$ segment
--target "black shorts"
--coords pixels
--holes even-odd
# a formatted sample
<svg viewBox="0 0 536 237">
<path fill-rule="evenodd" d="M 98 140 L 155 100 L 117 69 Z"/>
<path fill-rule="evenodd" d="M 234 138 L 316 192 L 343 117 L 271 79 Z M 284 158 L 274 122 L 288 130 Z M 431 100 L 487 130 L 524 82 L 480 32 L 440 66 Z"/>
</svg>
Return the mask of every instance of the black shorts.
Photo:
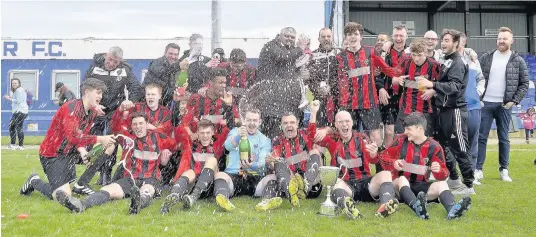
<svg viewBox="0 0 536 237">
<path fill-rule="evenodd" d="M 160 169 L 162 180 L 162 185 L 169 184 L 170 182 L 174 177 L 177 171 L 180 164 L 181 155 L 181 151 L 176 151 L 178 152 L 173 153 L 169 160 L 169 162 L 164 166 L 165 165 L 160 165 L 159 169 Z"/>
<path fill-rule="evenodd" d="M 379 129 L 381 126 L 381 119 L 380 112 L 378 108 L 372 108 L 370 109 L 361 109 L 353 110 L 349 111 L 351 115 L 354 120 L 354 124 L 352 129 L 357 130 L 359 129 L 359 126 L 361 122 L 363 126 L 363 130 L 372 130 Z"/>
<path fill-rule="evenodd" d="M 76 161 L 75 159 L 68 155 L 61 155 L 57 157 L 46 157 L 40 156 L 40 161 L 42 165 L 44 171 L 51 186 L 51 190 L 54 191 L 58 188 L 66 184 L 74 182 L 76 179 L 76 169 L 75 165 Z"/>
<path fill-rule="evenodd" d="M 380 104 L 380 110 L 383 124 L 386 125 L 394 125 L 396 121 L 399 111 L 399 99 L 400 97 L 392 95 L 391 99 L 389 99 L 389 104 L 386 105 Z"/>
<path fill-rule="evenodd" d="M 370 193 L 368 188 L 370 183 L 372 179 L 372 177 L 367 177 L 369 178 L 363 178 L 358 180 L 350 181 L 345 181 L 349 186 L 353 193 L 353 199 L 358 201 L 369 202 L 376 202 L 377 198 L 372 197 Z"/>
<path fill-rule="evenodd" d="M 237 174 L 233 174 L 227 173 L 231 178 L 232 184 L 232 196 L 245 195 L 252 196 L 255 194 L 256 188 L 262 177 L 261 177 L 257 175 L 253 176 L 254 175 L 248 175 L 246 179 L 245 179 Z"/>
<path fill-rule="evenodd" d="M 415 195 L 417 196 L 419 192 L 423 192 L 426 194 L 427 194 L 430 187 L 433 183 L 434 182 L 410 182 L 410 188 Z M 436 199 L 430 200 L 427 201 L 429 202 L 439 202 L 439 200 L 437 197 Z"/>
<path fill-rule="evenodd" d="M 136 186 L 140 188 L 145 184 L 148 184 L 153 186 L 155 190 L 155 195 L 153 196 L 157 197 L 160 196 L 161 192 L 161 183 L 158 179 L 154 178 L 145 178 L 141 179 L 135 179 Z M 116 183 L 122 188 L 125 198 L 129 197 L 130 195 L 131 188 L 133 187 L 133 183 L 131 178 L 127 177 L 118 180 L 113 183 Z"/>
<path fill-rule="evenodd" d="M 435 127 L 435 122 L 434 115 L 427 113 L 423 113 L 423 114 L 427 121 L 427 126 L 425 130 L 425 135 L 430 137 L 433 135 Z M 408 115 L 402 112 L 401 111 L 398 115 L 397 120 L 395 124 L 395 134 L 401 134 L 404 132 L 404 128 L 403 124 L 404 120 Z"/>
</svg>

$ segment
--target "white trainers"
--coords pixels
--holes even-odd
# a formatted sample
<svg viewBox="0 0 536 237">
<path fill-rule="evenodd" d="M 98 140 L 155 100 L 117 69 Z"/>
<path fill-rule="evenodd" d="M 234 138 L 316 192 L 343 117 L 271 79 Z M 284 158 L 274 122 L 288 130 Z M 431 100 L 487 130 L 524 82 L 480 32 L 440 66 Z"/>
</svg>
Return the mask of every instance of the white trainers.
<svg viewBox="0 0 536 237">
<path fill-rule="evenodd" d="M 512 180 L 507 169 L 503 169 L 500 173 L 500 180 L 508 182 L 512 182 Z"/>
<path fill-rule="evenodd" d="M 449 189 L 453 190 L 460 189 L 466 186 L 461 182 L 461 180 L 459 178 L 455 180 L 451 180 L 450 177 L 447 181 L 447 183 L 449 187 Z"/>
<path fill-rule="evenodd" d="M 475 180 L 480 180 L 484 178 L 483 171 L 481 170 L 475 170 L 474 176 Z"/>
<path fill-rule="evenodd" d="M 25 147 L 23 146 L 19 146 L 15 149 L 20 150 L 25 150 Z"/>
<path fill-rule="evenodd" d="M 17 150 L 18 148 L 18 146 L 14 144 L 9 144 L 7 147 L 7 149 L 13 150 Z"/>
<path fill-rule="evenodd" d="M 474 185 L 481 185 L 481 182 L 477 179 L 475 178 L 473 182 Z"/>
</svg>

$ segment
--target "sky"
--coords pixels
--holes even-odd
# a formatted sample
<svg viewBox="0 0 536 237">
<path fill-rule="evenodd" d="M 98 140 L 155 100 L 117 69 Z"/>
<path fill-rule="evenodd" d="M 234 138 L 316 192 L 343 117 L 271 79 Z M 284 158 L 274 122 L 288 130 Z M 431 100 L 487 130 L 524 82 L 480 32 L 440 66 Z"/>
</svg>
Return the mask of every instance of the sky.
<svg viewBox="0 0 536 237">
<path fill-rule="evenodd" d="M 203 1 L 56 1 L 52 2 L 38 1 L 2 1 L 1 12 L 1 29 L 2 37 L 23 38 L 84 38 L 88 37 L 111 38 L 158 38 L 187 37 L 194 33 L 199 33 L 208 38 L 211 33 L 211 1 Z M 222 37 L 260 37 L 273 38 L 281 28 L 288 26 L 294 26 L 299 34 L 304 33 L 311 36 L 313 45 L 317 44 L 316 35 L 323 26 L 324 18 L 324 10 L 323 1 L 235 1 L 221 0 L 222 16 L 221 21 Z"/>
</svg>

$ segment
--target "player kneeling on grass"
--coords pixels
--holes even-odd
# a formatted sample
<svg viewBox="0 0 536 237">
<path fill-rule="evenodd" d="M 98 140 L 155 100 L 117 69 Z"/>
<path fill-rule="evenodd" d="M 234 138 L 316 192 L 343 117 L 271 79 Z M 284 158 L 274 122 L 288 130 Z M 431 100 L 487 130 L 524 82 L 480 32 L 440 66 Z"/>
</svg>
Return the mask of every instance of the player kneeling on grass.
<svg viewBox="0 0 536 237">
<path fill-rule="evenodd" d="M 20 194 L 25 195 L 30 195 L 35 189 L 51 199 L 55 198 L 57 192 L 61 191 L 67 195 L 71 195 L 71 189 L 69 183 L 74 181 L 76 177 L 75 163 L 81 155 L 85 163 L 87 163 L 86 157 L 87 151 L 84 146 L 100 143 L 106 147 L 114 143 L 115 139 L 113 135 L 103 136 L 88 135 L 98 113 L 94 109 L 99 105 L 102 95 L 107 90 L 105 85 L 102 81 L 92 78 L 84 80 L 82 87 L 83 96 L 82 99 L 67 101 L 56 113 L 52 120 L 51 124 L 43 141 L 40 146 L 39 151 L 40 160 L 46 175 L 50 183 L 44 183 L 37 174 L 31 174 L 20 190 Z"/>
<path fill-rule="evenodd" d="M 331 195 L 332 200 L 349 218 L 354 219 L 362 216 L 356 206 L 356 201 L 373 202 L 380 201 L 380 206 L 376 213 L 377 217 L 386 217 L 394 213 L 398 208 L 398 202 L 395 197 L 395 192 L 390 171 L 382 171 L 372 176 L 370 172 L 370 164 L 378 164 L 379 156 L 377 155 L 378 147 L 374 142 L 370 143 L 370 139 L 364 134 L 352 129 L 353 121 L 349 112 L 345 111 L 339 111 L 335 117 L 335 126 L 338 134 L 333 138 L 326 136 L 318 145 L 328 148 L 332 157 L 331 162 L 331 166 L 342 167 L 341 171 L 343 175 L 339 177 L 338 181 L 334 186 Z"/>
<path fill-rule="evenodd" d="M 262 177 L 265 172 L 265 159 L 271 150 L 271 141 L 258 130 L 261 124 L 261 118 L 260 111 L 255 109 L 248 109 L 245 113 L 243 126 L 231 130 L 225 142 L 225 147 L 230 153 L 228 159 L 228 163 L 225 172 L 219 172 L 215 174 L 214 189 L 214 195 L 216 198 L 216 202 L 223 210 L 230 211 L 236 208 L 229 200 L 232 196 L 243 195 L 253 196 Z M 241 160 L 239 146 L 242 138 L 246 138 L 249 142 L 250 150 L 249 158 L 245 160 Z"/>
<path fill-rule="evenodd" d="M 404 125 L 405 129 L 404 134 L 397 136 L 393 142 L 381 155 L 381 163 L 387 170 L 391 170 L 394 178 L 393 182 L 399 195 L 405 203 L 413 209 L 417 216 L 423 219 L 429 219 L 429 215 L 427 211 L 427 200 L 437 200 L 442 203 L 448 214 L 446 219 L 453 219 L 461 217 L 470 207 L 471 201 L 471 197 L 464 197 L 457 203 L 446 182 L 449 173 L 446 167 L 444 152 L 439 143 L 425 135 L 427 119 L 420 113 L 413 112 L 404 119 Z M 437 181 L 432 183 L 427 180 L 431 173 Z"/>
<path fill-rule="evenodd" d="M 214 131 L 215 126 L 210 120 L 202 119 L 197 123 L 196 140 L 191 142 L 190 136 L 185 135 L 184 128 L 178 127 L 176 130 L 176 138 L 183 148 L 182 155 L 179 168 L 173 180 L 174 184 L 169 195 L 166 197 L 161 209 L 161 213 L 168 213 L 173 206 L 182 201 L 184 202 L 184 208 L 190 208 L 201 197 L 207 197 L 212 194 L 211 190 L 214 179 L 214 175 L 218 170 L 218 163 L 224 155 L 224 149 L 223 145 L 229 131 L 226 126 L 222 126 L 222 133 L 215 136 Z"/>
<path fill-rule="evenodd" d="M 74 212 L 82 212 L 87 209 L 94 206 L 101 205 L 111 200 L 115 200 L 130 197 L 131 201 L 129 211 L 130 214 L 138 214 L 144 208 L 150 205 L 154 196 L 160 194 L 161 176 L 159 168 L 159 164 L 166 164 L 176 145 L 175 141 L 162 133 L 147 129 L 147 116 L 143 113 L 139 112 L 131 113 L 131 127 L 134 135 L 131 134 L 120 125 L 120 121 L 112 120 L 112 129 L 115 134 L 120 130 L 122 135 L 129 137 L 118 136 L 117 140 L 124 150 L 122 159 L 124 163 L 125 169 L 124 174 L 122 178 L 112 183 L 101 188 L 101 190 L 90 195 L 86 199 L 82 200 L 68 196 L 64 191 L 59 191 L 56 195 L 57 200 L 64 206 Z"/>
<path fill-rule="evenodd" d="M 273 152 L 268 156 L 269 164 L 273 164 L 275 171 L 275 175 L 267 176 L 268 182 L 264 189 L 263 197 L 263 201 L 256 206 L 256 209 L 260 211 L 277 208 L 281 202 L 278 202 L 277 195 L 284 193 L 289 197 L 290 201 L 293 206 L 299 206 L 299 199 L 311 198 L 315 198 L 319 196 L 321 192 L 321 186 L 318 179 L 319 167 L 322 166 L 321 155 L 319 151 L 313 148 L 316 131 L 316 116 L 320 106 L 320 101 L 313 101 L 311 108 L 311 116 L 307 129 L 298 129 L 298 119 L 292 114 L 287 114 L 282 117 L 281 122 L 281 127 L 283 134 L 275 138 L 272 145 Z M 270 180 L 275 180 L 277 185 L 278 192 L 274 192 L 271 188 L 274 183 Z M 305 179 L 301 178 L 305 175 Z"/>
</svg>

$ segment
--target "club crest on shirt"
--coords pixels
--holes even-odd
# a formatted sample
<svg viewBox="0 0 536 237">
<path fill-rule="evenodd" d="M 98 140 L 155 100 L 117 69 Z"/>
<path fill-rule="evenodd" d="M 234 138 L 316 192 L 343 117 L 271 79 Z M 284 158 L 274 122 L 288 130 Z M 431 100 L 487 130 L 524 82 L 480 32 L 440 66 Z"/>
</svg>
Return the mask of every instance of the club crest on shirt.
<svg viewBox="0 0 536 237">
<path fill-rule="evenodd" d="M 123 80 L 122 79 L 121 75 L 122 73 L 122 69 L 118 69 L 117 73 L 118 75 L 116 80 L 119 81 Z"/>
<path fill-rule="evenodd" d="M 453 59 L 449 59 L 445 61 L 444 60 L 443 64 L 447 69 L 450 68 L 451 65 L 453 61 L 451 60 Z"/>
<path fill-rule="evenodd" d="M 370 62 L 369 59 L 366 59 L 363 61 L 366 66 L 368 66 Z"/>
<path fill-rule="evenodd" d="M 428 164 L 429 160 L 429 158 L 427 157 L 425 158 L 424 159 L 424 163 L 427 164 Z"/>
</svg>

